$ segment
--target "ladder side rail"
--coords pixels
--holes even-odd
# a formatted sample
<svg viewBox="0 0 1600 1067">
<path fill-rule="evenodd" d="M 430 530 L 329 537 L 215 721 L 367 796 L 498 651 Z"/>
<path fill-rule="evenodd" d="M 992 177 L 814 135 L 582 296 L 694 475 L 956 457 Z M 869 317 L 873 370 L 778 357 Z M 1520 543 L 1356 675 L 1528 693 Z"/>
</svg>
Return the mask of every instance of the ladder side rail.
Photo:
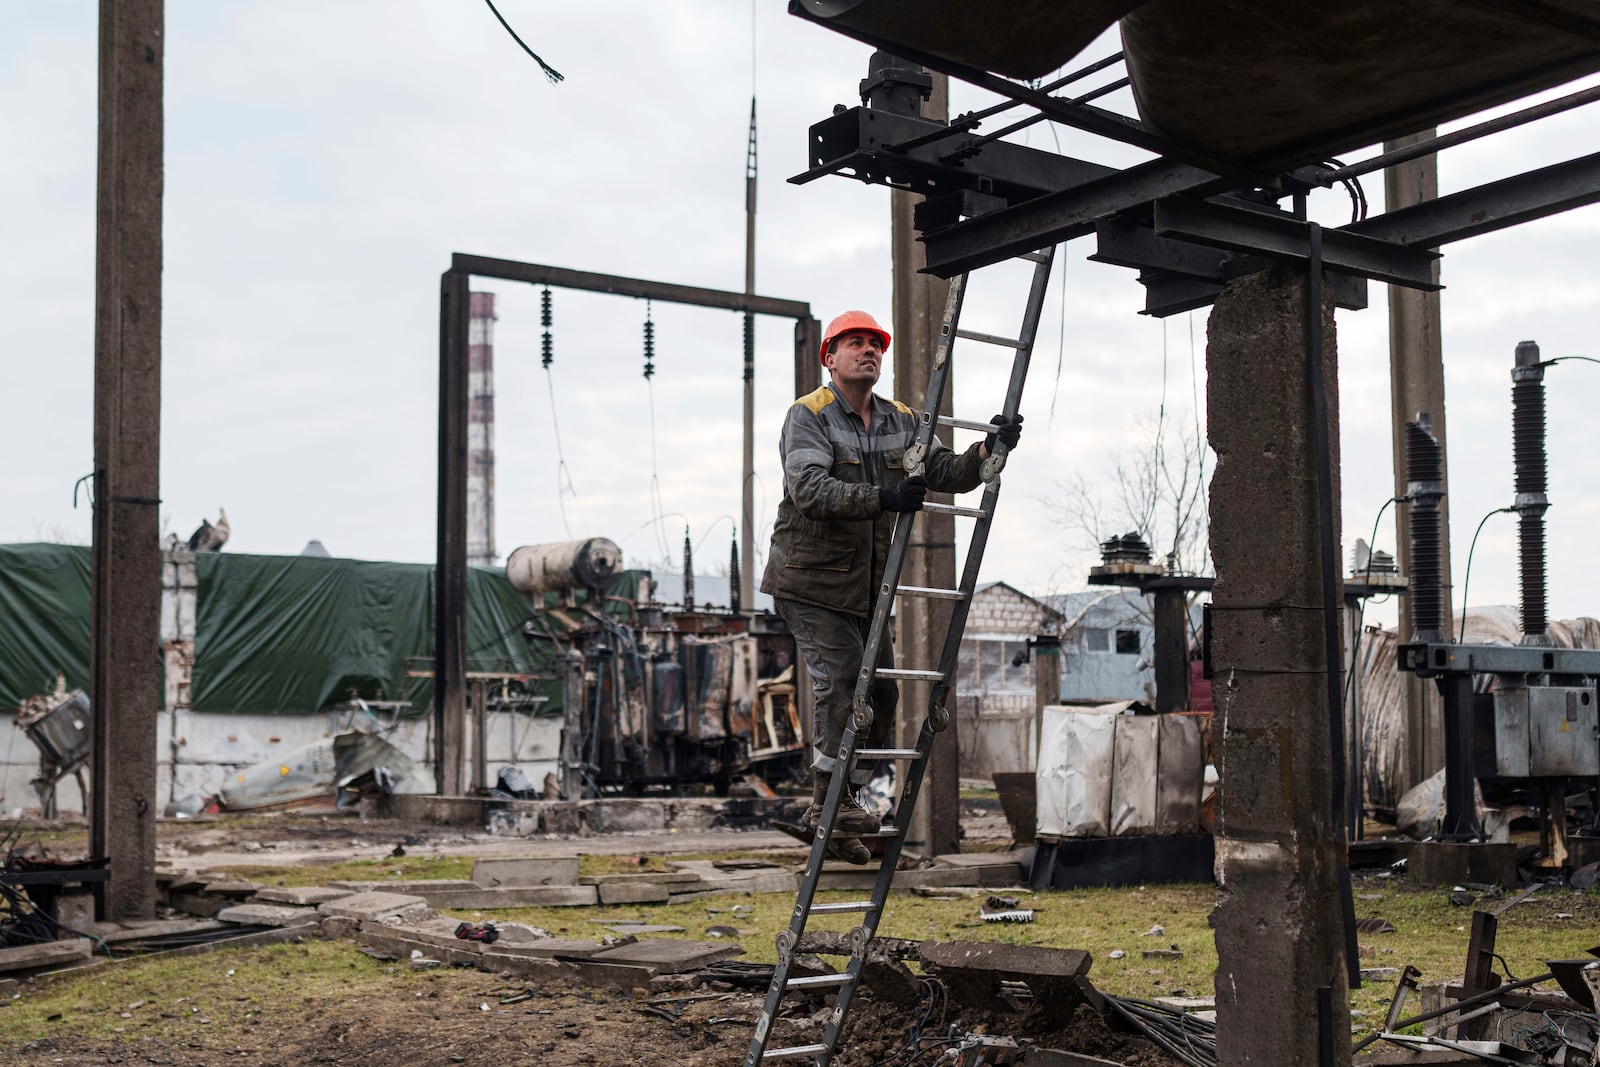
<svg viewBox="0 0 1600 1067">
<path fill-rule="evenodd" d="M 871 723 L 866 717 L 867 695 L 877 670 L 877 661 L 888 626 L 896 589 L 908 547 L 915 514 L 904 514 L 897 520 L 889 554 L 886 560 L 883 584 L 877 599 L 852 703 L 855 717 L 863 730 Z M 928 392 L 935 415 L 942 399 L 948 374 L 950 348 L 954 342 L 954 334 L 964 299 L 966 276 L 962 275 L 950 285 L 936 353 L 936 365 L 930 379 Z M 919 422 L 913 441 L 925 452 L 934 434 L 933 422 L 926 418 L 928 404 L 925 399 L 924 416 Z M 841 746 L 841 757 L 848 762 L 847 755 Z"/>
<path fill-rule="evenodd" d="M 834 773 L 797 893 L 788 928 L 777 936 L 778 956 L 773 975 L 743 1067 L 759 1067 L 771 1036 L 771 1030 L 788 987 L 788 976 L 796 948 L 806 928 L 823 869 L 834 819 L 843 796 L 848 773 Z M 848 723 L 841 739 L 841 757 L 855 749 L 856 728 Z M 896 839 L 889 839 L 887 849 L 896 845 Z"/>
<path fill-rule="evenodd" d="M 827 1067 L 835 1051 L 856 990 L 860 984 L 860 976 L 884 911 L 903 846 L 904 835 L 898 835 L 886 842 L 883 859 L 871 895 L 875 908 L 865 914 L 852 943 L 852 955 L 846 971 L 853 979 L 838 990 L 834 1008 L 819 1040 L 828 1050 L 817 1057 L 817 1067 Z M 929 722 L 924 720 L 918 738 L 917 748 L 922 757 L 910 762 L 906 770 L 906 779 L 898 810 L 908 814 L 914 811 L 933 743 L 934 732 Z"/>
</svg>

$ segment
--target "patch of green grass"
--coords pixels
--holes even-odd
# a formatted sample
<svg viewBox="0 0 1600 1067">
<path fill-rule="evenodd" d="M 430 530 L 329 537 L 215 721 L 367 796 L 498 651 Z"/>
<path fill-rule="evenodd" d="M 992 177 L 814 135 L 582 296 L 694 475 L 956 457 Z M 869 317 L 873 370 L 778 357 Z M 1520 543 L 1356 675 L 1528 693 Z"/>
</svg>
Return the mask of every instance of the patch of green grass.
<svg viewBox="0 0 1600 1067">
<path fill-rule="evenodd" d="M 0 1000 L 0 1042 L 26 1042 L 70 1029 L 77 1039 L 115 1040 L 123 1035 L 175 1040 L 190 1039 L 201 1026 L 212 1041 L 222 1041 L 226 1033 L 250 1026 L 258 1013 L 281 1012 L 290 1005 L 311 1017 L 320 1014 L 323 1006 L 346 996 L 369 993 L 394 984 L 393 967 L 358 953 L 350 943 L 309 940 L 303 943 L 229 949 L 193 956 L 137 958 L 104 964 L 94 969 L 27 985 L 16 999 Z"/>
<path fill-rule="evenodd" d="M 404 856 L 285 866 L 230 865 L 216 873 L 269 885 L 301 886 L 322 884 L 337 880 L 360 881 L 425 880 L 446 879 L 467 880 L 470 876 L 473 861 L 470 857 Z"/>
</svg>

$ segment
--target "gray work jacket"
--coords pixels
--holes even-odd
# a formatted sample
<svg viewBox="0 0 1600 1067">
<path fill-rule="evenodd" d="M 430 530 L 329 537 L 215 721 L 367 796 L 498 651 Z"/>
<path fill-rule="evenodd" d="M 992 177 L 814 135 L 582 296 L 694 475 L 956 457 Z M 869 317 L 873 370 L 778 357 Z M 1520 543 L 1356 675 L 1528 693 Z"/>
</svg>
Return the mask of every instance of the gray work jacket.
<svg viewBox="0 0 1600 1067">
<path fill-rule="evenodd" d="M 905 478 L 903 454 L 913 440 L 918 416 L 906 405 L 873 395 L 870 432 L 831 383 L 797 400 L 788 411 L 779 442 L 785 481 L 760 590 L 773 596 L 798 600 L 860 616 L 868 616 L 883 574 L 896 516 L 881 509 L 878 488 Z M 948 493 L 968 492 L 981 484 L 979 444 L 958 454 L 936 441 L 924 464 L 924 475 L 931 490 Z"/>
</svg>

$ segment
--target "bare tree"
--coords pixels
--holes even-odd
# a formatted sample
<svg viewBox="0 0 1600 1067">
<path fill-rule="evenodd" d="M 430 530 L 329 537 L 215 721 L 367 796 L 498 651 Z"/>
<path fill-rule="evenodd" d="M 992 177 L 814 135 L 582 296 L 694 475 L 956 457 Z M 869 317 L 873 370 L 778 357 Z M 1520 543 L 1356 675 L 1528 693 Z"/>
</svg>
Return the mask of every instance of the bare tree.
<svg viewBox="0 0 1600 1067">
<path fill-rule="evenodd" d="M 1209 449 L 1199 441 L 1197 428 L 1181 419 L 1140 419 L 1134 445 L 1110 458 L 1110 472 L 1079 472 L 1070 480 L 1059 484 L 1060 495 L 1042 501 L 1049 512 L 1088 550 L 1095 551 L 1104 540 L 1126 533 L 1136 533 L 1152 547 L 1155 562 L 1164 563 L 1169 557 L 1181 573 L 1206 573 L 1210 568 L 1206 482 Z"/>
</svg>

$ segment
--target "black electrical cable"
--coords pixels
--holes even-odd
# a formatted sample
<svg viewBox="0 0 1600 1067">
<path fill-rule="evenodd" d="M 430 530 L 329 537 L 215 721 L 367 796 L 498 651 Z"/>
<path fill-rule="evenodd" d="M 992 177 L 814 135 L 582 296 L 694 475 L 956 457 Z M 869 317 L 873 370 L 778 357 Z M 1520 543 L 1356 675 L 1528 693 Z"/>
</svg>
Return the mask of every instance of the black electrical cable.
<svg viewBox="0 0 1600 1067">
<path fill-rule="evenodd" d="M 1600 359 L 1591 357 L 1574 355 L 1559 357 L 1540 362 L 1540 366 L 1550 366 L 1560 362 L 1571 361 L 1581 361 L 1595 363 L 1600 363 Z"/>
<path fill-rule="evenodd" d="M 496 8 L 492 0 L 486 0 L 487 5 L 507 32 L 516 42 L 540 67 L 551 84 L 558 84 L 564 80 L 564 76 L 549 65 L 525 43 Z"/>
<path fill-rule="evenodd" d="M 1470 583 L 1470 577 L 1473 555 L 1478 537 L 1488 519 L 1497 514 L 1515 512 L 1515 507 L 1507 506 L 1492 510 L 1483 516 L 1478 525 L 1470 544 L 1462 587 L 1461 616 L 1458 638 L 1458 643 L 1463 643 L 1466 622 L 1467 604 L 1467 594 Z"/>
</svg>

